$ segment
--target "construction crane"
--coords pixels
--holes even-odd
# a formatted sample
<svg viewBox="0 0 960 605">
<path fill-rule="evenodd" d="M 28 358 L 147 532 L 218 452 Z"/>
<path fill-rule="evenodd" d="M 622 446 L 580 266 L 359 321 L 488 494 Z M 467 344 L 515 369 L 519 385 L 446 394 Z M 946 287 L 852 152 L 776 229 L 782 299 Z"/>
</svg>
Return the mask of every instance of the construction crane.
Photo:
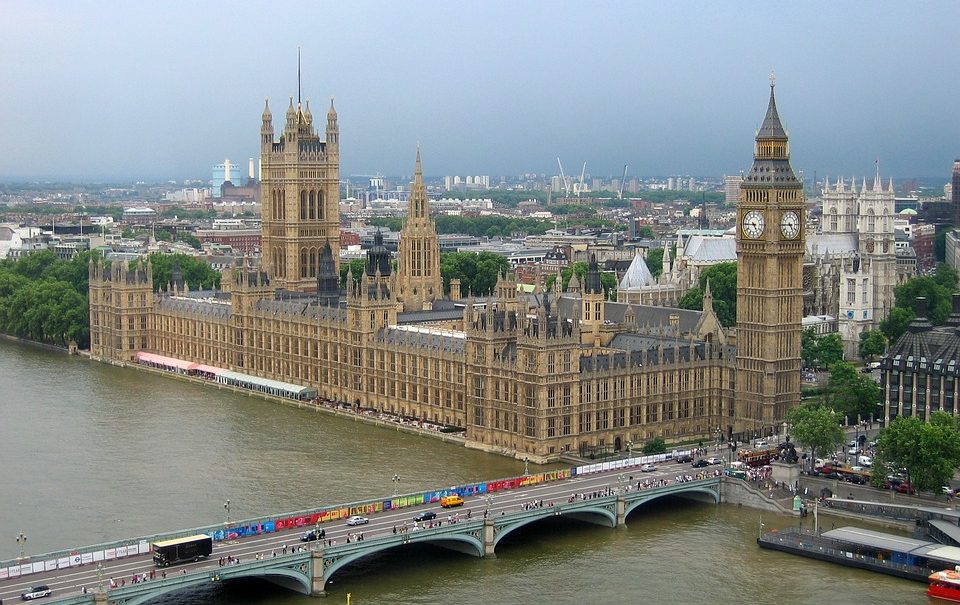
<svg viewBox="0 0 960 605">
<path fill-rule="evenodd" d="M 569 191 L 567 185 L 566 178 L 560 158 L 558 155 L 557 159 L 559 167 L 562 186 L 562 189 L 564 193 L 565 197 L 569 197 Z"/>
<path fill-rule="evenodd" d="M 577 190 L 577 198 L 580 198 L 582 192 L 584 187 L 584 176 L 585 174 L 586 160 L 583 165 Z"/>
<path fill-rule="evenodd" d="M 623 193 L 628 166 L 626 163 L 624 166 L 623 173 L 620 184 L 618 195 L 618 199 L 623 199 Z"/>
</svg>

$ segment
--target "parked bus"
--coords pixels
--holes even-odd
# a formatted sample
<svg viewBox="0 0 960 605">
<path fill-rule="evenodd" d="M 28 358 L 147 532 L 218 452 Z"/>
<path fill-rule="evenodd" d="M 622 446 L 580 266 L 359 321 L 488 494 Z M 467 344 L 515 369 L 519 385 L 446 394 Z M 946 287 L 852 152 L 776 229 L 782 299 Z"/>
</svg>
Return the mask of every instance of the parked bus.
<svg viewBox="0 0 960 605">
<path fill-rule="evenodd" d="M 155 564 L 159 567 L 165 567 L 182 562 L 197 561 L 202 557 L 208 557 L 212 552 L 212 538 L 206 535 L 195 535 L 174 539 L 155 542 L 152 545 L 154 553 L 153 558 Z"/>
</svg>

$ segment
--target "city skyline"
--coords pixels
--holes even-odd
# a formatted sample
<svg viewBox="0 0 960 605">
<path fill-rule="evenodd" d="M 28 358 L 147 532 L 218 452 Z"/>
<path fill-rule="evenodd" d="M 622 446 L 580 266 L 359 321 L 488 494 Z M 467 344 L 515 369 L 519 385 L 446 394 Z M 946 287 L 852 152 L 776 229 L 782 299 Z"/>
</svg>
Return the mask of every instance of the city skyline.
<svg viewBox="0 0 960 605">
<path fill-rule="evenodd" d="M 557 155 L 573 173 L 586 161 L 588 174 L 617 177 L 626 163 L 631 176 L 681 174 L 700 176 L 734 174 L 749 167 L 744 131 L 756 130 L 771 67 L 778 78 L 777 97 L 789 120 L 795 166 L 807 176 L 870 175 L 876 158 L 884 175 L 948 178 L 953 161 L 959 154 L 960 125 L 948 112 L 960 88 L 953 77 L 960 60 L 947 51 L 960 6 L 948 2 L 926 3 L 921 10 L 893 3 L 780 7 L 749 3 L 739 12 L 701 2 L 676 6 L 599 4 L 589 7 L 535 3 L 455 7 L 431 3 L 399 7 L 377 2 L 337 6 L 294 3 L 284 14 L 299 14 L 299 34 L 268 26 L 270 6 L 166 5 L 167 10 L 117 3 L 4 3 L 7 19 L 0 26 L 0 52 L 11 58 L 0 69 L 7 86 L 0 103 L 0 180 L 160 180 L 204 177 L 226 156 L 241 164 L 257 155 L 257 139 L 249 135 L 267 97 L 277 118 L 297 91 L 297 45 L 303 47 L 302 98 L 319 114 L 335 96 L 342 130 L 342 174 L 409 174 L 410 158 L 420 142 L 429 175 L 555 173 Z"/>
</svg>

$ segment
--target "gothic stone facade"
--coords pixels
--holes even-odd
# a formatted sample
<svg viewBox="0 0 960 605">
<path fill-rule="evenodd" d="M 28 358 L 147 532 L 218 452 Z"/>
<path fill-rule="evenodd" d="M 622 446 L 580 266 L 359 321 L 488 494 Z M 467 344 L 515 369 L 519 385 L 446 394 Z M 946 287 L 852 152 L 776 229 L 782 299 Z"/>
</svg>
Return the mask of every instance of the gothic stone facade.
<svg viewBox="0 0 960 605">
<path fill-rule="evenodd" d="M 763 275 L 779 277 L 780 284 L 743 283 L 738 307 L 749 315 L 757 308 L 787 310 L 774 317 L 766 311 L 738 328 L 749 358 L 741 362 L 713 313 L 711 296 L 704 295 L 704 312 L 606 301 L 594 258 L 582 287 L 518 296 L 513 280 L 502 276 L 494 295 L 483 301 L 442 299 L 432 225 L 426 215 L 426 195 L 417 197 L 422 206 L 411 220 L 413 246 L 404 250 L 397 274 L 391 274 L 389 254 L 381 243 L 370 250 L 362 276 L 348 275 L 346 293 L 336 291 L 338 130 L 332 105 L 324 144 L 313 133 L 310 111 L 290 107 L 282 142 L 274 142 L 270 112 L 265 109 L 262 126 L 264 255 L 262 267 L 238 266 L 225 272 L 222 291 L 191 292 L 181 283 L 155 293 L 150 263 L 90 265 L 91 357 L 128 364 L 142 351 L 316 388 L 320 397 L 463 428 L 469 446 L 539 461 L 557 460 L 564 451 L 618 451 L 661 435 L 668 440 L 712 439 L 717 433 L 769 430 L 799 393 L 800 266 L 802 231 L 796 245 L 778 239 L 738 243 L 754 264 L 774 263 Z M 781 227 L 779 209 L 796 208 L 802 230 L 802 197 L 793 180 L 770 187 L 745 183 L 742 203 L 756 206 L 774 230 Z M 758 154 L 772 156 L 759 167 L 789 170 L 782 128 L 769 140 L 758 138 Z M 768 389 L 766 375 L 777 379 Z"/>
</svg>

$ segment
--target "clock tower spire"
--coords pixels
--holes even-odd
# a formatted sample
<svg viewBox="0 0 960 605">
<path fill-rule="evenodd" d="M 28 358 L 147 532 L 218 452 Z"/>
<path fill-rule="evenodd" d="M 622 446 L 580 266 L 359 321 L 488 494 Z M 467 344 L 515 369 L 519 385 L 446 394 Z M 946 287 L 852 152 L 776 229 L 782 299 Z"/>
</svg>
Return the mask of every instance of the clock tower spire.
<svg viewBox="0 0 960 605">
<path fill-rule="evenodd" d="M 770 94 L 766 115 L 756 135 L 753 166 L 744 179 L 738 204 L 737 249 L 738 256 L 737 295 L 737 364 L 734 431 L 761 431 L 766 427 L 774 427 L 783 420 L 788 410 L 799 403 L 802 302 L 802 264 L 805 234 L 805 202 L 802 182 L 796 177 L 789 160 L 789 142 L 778 113 L 775 96 L 775 80 L 771 75 Z"/>
</svg>

